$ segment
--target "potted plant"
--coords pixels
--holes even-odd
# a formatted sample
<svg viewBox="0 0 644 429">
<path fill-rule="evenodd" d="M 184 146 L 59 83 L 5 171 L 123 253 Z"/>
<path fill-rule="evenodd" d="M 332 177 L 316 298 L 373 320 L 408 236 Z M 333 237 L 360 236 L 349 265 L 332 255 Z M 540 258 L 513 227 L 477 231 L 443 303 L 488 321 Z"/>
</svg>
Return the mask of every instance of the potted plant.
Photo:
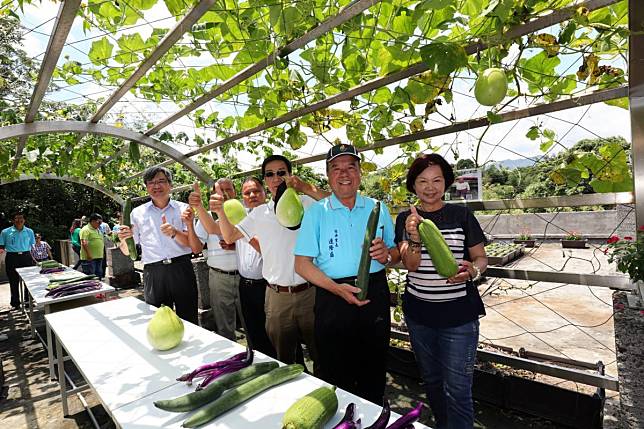
<svg viewBox="0 0 644 429">
<path fill-rule="evenodd" d="M 567 233 L 565 237 L 561 240 L 562 248 L 573 248 L 582 249 L 586 247 L 587 240 L 582 238 L 581 234 L 577 232 L 574 231 Z"/>
<path fill-rule="evenodd" d="M 628 274 L 632 282 L 644 281 L 644 225 L 639 227 L 635 239 L 627 235 L 621 239 L 617 236 L 611 236 L 608 240 L 608 247 L 605 251 L 606 254 L 610 251 L 608 262 L 611 263 L 616 262 L 617 270 L 623 273 Z"/>
<path fill-rule="evenodd" d="M 531 235 L 529 231 L 525 231 L 515 237 L 513 242 L 516 244 L 521 244 L 528 248 L 532 248 L 535 247 L 535 240 Z"/>
</svg>

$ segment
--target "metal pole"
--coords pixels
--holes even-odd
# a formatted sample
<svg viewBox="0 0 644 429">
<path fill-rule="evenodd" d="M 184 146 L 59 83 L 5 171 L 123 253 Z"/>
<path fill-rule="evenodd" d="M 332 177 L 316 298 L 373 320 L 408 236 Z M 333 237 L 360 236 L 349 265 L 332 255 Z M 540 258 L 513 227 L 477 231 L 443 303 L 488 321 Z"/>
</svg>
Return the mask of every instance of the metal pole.
<svg viewBox="0 0 644 429">
<path fill-rule="evenodd" d="M 632 144 L 632 158 L 634 185 L 636 229 L 641 228 L 644 224 L 644 6 L 641 0 L 629 0 L 629 28 L 630 32 L 629 45 L 629 99 L 631 122 Z M 644 286 L 640 283 L 636 289 L 636 294 L 629 297 L 629 304 L 634 307 L 644 308 Z"/>
</svg>

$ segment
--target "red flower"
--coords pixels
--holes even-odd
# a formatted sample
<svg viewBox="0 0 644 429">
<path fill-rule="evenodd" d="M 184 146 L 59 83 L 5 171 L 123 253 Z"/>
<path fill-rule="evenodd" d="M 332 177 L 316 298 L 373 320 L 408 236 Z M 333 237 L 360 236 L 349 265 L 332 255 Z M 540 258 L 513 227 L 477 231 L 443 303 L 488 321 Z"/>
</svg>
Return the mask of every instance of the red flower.
<svg viewBox="0 0 644 429">
<path fill-rule="evenodd" d="M 631 241 L 633 240 L 633 237 L 629 236 L 625 236 L 624 239 L 624 240 Z"/>
<path fill-rule="evenodd" d="M 607 241 L 608 244 L 614 243 L 618 241 L 619 241 L 619 237 L 614 235 L 610 237 L 609 238 Z"/>
</svg>

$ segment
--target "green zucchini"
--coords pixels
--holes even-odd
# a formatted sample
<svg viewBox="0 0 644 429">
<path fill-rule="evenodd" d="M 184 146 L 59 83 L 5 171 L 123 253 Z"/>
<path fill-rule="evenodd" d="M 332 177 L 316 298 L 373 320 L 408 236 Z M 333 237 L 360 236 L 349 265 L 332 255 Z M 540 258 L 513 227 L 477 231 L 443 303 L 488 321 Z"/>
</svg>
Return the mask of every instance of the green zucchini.
<svg viewBox="0 0 644 429">
<path fill-rule="evenodd" d="M 172 399 L 155 401 L 153 405 L 163 410 L 173 412 L 185 412 L 194 410 L 220 397 L 225 390 L 235 387 L 272 370 L 278 367 L 278 363 L 272 360 L 271 362 L 257 363 L 241 369 L 235 372 L 224 375 L 218 378 L 204 389 L 197 391 Z"/>
<path fill-rule="evenodd" d="M 376 236 L 380 210 L 380 202 L 377 201 L 369 216 L 362 248 L 362 251 L 357 274 L 356 285 L 360 290 L 357 295 L 358 300 L 363 300 L 367 297 L 370 270 L 371 260 L 369 249 Z"/>
<path fill-rule="evenodd" d="M 130 216 L 132 209 L 132 201 L 128 198 L 125 203 L 123 210 L 123 225 L 131 227 L 131 223 Z M 126 239 L 126 243 L 128 248 L 129 254 L 130 259 L 134 261 L 138 260 L 138 255 L 134 239 L 131 237 Z"/>
<path fill-rule="evenodd" d="M 443 277 L 449 278 L 457 274 L 459 268 L 456 260 L 439 229 L 431 220 L 425 219 L 418 227 L 419 234 L 422 242 L 429 254 L 437 273 Z"/>
<path fill-rule="evenodd" d="M 302 365 L 297 364 L 293 364 L 277 368 L 269 372 L 227 391 L 220 397 L 199 410 L 189 418 L 183 422 L 182 426 L 188 428 L 198 427 L 209 422 L 218 416 L 234 408 L 260 393 L 272 387 L 292 379 L 296 377 L 302 373 L 304 369 Z"/>
<path fill-rule="evenodd" d="M 282 429 L 321 429 L 331 418 L 336 413 L 338 406 L 338 400 L 335 391 L 335 387 L 321 387 L 311 392 L 291 405 L 282 418 Z"/>
<path fill-rule="evenodd" d="M 129 156 L 132 162 L 136 164 L 138 164 L 140 160 L 140 152 L 138 143 L 131 141 L 129 144 Z"/>
</svg>

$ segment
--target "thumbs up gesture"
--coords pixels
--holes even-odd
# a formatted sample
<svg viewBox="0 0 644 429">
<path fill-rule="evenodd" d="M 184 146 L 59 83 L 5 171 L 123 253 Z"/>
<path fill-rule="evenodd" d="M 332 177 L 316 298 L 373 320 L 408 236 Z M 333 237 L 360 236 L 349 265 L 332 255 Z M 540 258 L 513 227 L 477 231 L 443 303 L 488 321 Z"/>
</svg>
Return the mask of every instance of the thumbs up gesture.
<svg viewBox="0 0 644 429">
<path fill-rule="evenodd" d="M 418 230 L 418 226 L 423 220 L 422 216 L 419 215 L 415 206 L 411 205 L 410 208 L 411 213 L 407 218 L 405 224 L 405 228 L 408 235 L 411 240 L 418 242 L 420 241 Z"/>
<path fill-rule="evenodd" d="M 204 206 L 202 206 L 201 191 L 198 182 L 194 182 L 196 183 L 193 183 L 193 190 L 189 195 L 188 199 L 188 203 L 192 208 L 197 209 Z"/>
<path fill-rule="evenodd" d="M 169 237 L 173 238 L 176 234 L 176 229 L 174 226 L 167 222 L 167 220 L 165 214 L 161 216 L 161 224 L 160 229 L 163 234 Z"/>
</svg>

